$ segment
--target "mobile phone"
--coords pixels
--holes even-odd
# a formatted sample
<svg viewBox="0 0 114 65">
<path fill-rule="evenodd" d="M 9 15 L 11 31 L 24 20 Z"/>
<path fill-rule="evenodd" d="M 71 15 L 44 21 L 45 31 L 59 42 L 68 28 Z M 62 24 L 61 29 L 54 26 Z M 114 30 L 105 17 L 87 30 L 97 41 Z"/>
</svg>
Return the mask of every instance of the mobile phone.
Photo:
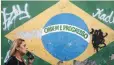
<svg viewBox="0 0 114 65">
<path fill-rule="evenodd" d="M 29 59 L 34 59 L 34 55 L 29 51 L 28 50 L 26 54 Z"/>
</svg>

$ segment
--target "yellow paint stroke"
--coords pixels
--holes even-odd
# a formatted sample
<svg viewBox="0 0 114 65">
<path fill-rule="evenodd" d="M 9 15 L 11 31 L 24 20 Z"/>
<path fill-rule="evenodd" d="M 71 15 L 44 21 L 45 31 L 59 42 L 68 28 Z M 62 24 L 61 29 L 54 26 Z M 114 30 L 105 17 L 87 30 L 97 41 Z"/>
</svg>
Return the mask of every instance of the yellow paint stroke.
<svg viewBox="0 0 114 65">
<path fill-rule="evenodd" d="M 102 23 L 98 20 L 94 18 L 90 15 L 78 7 L 67 0 L 60 0 L 60 1 L 46 10 L 36 16 L 22 25 L 18 27 L 9 33 L 4 37 L 6 37 L 11 40 L 13 40 L 17 38 L 18 38 L 17 33 L 22 32 L 29 32 L 35 30 L 39 30 L 43 28 L 43 27 L 48 21 L 50 19 L 54 16 L 58 14 L 65 13 L 71 13 L 75 15 L 80 17 L 80 18 L 84 20 L 87 25 L 90 31 L 92 29 L 90 28 L 98 29 L 102 29 L 104 33 L 105 32 L 109 33 L 110 34 L 106 37 L 106 41 L 107 45 L 114 40 L 114 31 L 107 26 Z M 26 39 L 26 43 L 29 51 L 33 52 L 35 55 L 52 64 L 53 65 L 57 65 L 57 63 L 59 60 L 53 57 L 44 47 L 42 42 L 40 38 L 33 38 L 31 39 Z M 93 55 L 95 53 L 93 48 L 91 42 L 90 42 L 87 48 L 84 53 L 82 53 L 79 57 L 75 58 L 75 60 L 82 61 Z M 74 65 L 72 64 L 74 59 L 73 60 L 67 61 L 64 62 L 63 65 Z"/>
</svg>

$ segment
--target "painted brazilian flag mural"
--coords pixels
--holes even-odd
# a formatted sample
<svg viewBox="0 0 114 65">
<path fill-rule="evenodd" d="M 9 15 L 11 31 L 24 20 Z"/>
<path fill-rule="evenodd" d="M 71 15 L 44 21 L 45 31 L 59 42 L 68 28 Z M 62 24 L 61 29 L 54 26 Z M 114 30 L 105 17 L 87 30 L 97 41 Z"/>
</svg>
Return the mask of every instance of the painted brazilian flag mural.
<svg viewBox="0 0 114 65">
<path fill-rule="evenodd" d="M 33 65 L 114 65 L 114 1 L 77 1 L 62 0 L 58 1 L 2 1 L 1 8 L 1 36 L 1 60 L 2 64 L 0 65 L 4 65 L 4 63 L 7 63 L 10 58 L 10 48 L 14 40 L 20 38 L 25 40 L 25 43 L 28 51 L 34 56 L 34 60 L 32 64 Z M 27 54 L 25 54 L 23 58 L 27 61 Z"/>
</svg>

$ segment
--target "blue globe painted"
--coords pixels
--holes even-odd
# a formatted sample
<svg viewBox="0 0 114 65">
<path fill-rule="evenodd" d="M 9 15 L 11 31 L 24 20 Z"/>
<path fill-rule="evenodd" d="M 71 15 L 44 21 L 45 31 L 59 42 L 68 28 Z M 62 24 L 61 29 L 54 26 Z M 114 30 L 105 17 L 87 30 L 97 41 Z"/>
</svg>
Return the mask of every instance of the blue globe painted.
<svg viewBox="0 0 114 65">
<path fill-rule="evenodd" d="M 84 52 L 88 45 L 88 42 L 84 40 L 84 39 L 77 35 L 67 32 L 63 32 L 59 31 L 61 32 L 55 32 L 47 34 L 42 36 L 42 41 L 45 48 L 51 55 L 58 59 L 62 61 L 67 61 L 73 59 L 77 57 Z M 75 26 L 80 28 L 84 30 L 89 34 L 88 28 L 82 19 L 75 15 L 68 13 L 63 13 L 58 15 L 57 15 L 53 17 L 48 21 L 44 27 L 44 28 L 52 25 L 61 24 L 66 24 Z"/>
</svg>

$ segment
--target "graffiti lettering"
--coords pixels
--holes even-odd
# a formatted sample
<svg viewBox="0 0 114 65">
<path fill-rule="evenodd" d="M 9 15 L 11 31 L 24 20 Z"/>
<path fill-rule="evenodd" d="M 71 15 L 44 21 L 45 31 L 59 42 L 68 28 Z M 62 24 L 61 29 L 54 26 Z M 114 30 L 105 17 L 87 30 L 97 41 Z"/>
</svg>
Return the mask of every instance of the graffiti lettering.
<svg viewBox="0 0 114 65">
<path fill-rule="evenodd" d="M 110 15 L 108 15 L 104 13 L 103 14 L 104 9 L 101 9 L 97 8 L 97 13 L 93 13 L 92 15 L 93 17 L 97 17 L 101 20 L 107 23 L 113 24 L 112 23 L 114 24 L 114 11 L 111 12 Z"/>
<path fill-rule="evenodd" d="M 16 20 L 18 16 L 20 21 L 21 20 L 25 18 L 30 18 L 30 16 L 27 9 L 28 5 L 27 2 L 24 7 L 24 10 L 22 11 L 19 5 L 13 5 L 12 8 L 12 12 L 8 13 L 6 11 L 7 8 L 3 8 L 2 15 L 3 13 L 3 21 L 4 19 L 3 24 L 4 27 L 3 28 L 4 32 L 5 30 L 9 30 L 9 27 L 13 24 L 15 24 L 15 20 Z"/>
</svg>

